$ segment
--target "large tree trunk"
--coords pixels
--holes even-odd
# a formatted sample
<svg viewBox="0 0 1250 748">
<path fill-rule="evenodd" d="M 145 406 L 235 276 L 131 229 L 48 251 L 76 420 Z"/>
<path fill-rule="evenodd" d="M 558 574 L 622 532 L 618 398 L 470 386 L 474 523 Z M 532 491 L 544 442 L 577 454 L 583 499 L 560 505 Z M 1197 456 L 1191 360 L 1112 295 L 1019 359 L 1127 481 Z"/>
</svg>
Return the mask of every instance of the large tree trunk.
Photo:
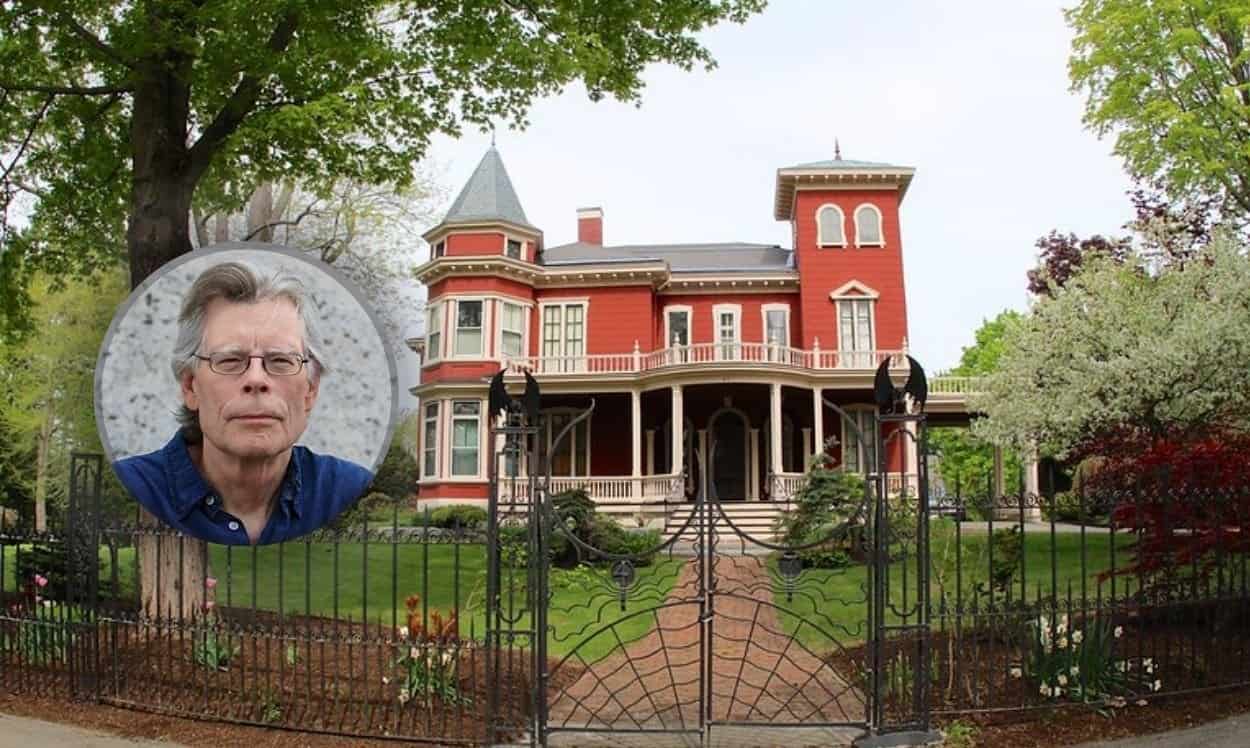
<svg viewBox="0 0 1250 748">
<path fill-rule="evenodd" d="M 52 439 L 54 428 L 54 419 L 52 411 L 51 399 L 45 405 L 43 418 L 37 442 L 37 448 L 35 472 L 36 479 L 34 500 L 35 522 L 35 530 L 40 533 L 47 532 L 47 494 L 48 472 Z"/>
<path fill-rule="evenodd" d="M 135 90 L 131 137 L 134 175 L 127 237 L 132 289 L 167 262 L 192 250 L 189 219 L 195 181 L 191 175 L 191 160 L 187 144 L 190 101 L 185 72 L 190 60 L 174 50 L 150 62 Z M 137 544 L 143 609 L 150 615 L 189 617 L 203 611 L 207 568 L 204 542 L 168 533 L 138 535 Z M 152 515 L 141 511 L 141 523 L 150 526 L 159 523 Z"/>
</svg>

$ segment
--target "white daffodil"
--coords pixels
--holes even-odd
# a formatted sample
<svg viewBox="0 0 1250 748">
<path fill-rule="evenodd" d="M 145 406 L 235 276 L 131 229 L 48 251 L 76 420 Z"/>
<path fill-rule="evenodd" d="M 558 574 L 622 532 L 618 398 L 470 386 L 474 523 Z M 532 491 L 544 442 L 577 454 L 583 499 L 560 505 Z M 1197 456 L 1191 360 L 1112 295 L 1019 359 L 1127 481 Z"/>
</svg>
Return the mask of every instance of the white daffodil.
<svg viewBox="0 0 1250 748">
<path fill-rule="evenodd" d="M 1012 678 L 1020 679 L 1023 675 L 1023 671 L 1021 667 L 1012 667 L 1010 670 L 1010 674 Z"/>
<path fill-rule="evenodd" d="M 1162 688 L 1161 680 L 1155 680 L 1152 685 L 1152 691 L 1157 692 Z"/>
<path fill-rule="evenodd" d="M 1057 679 L 1059 686 L 1066 686 L 1068 682 L 1067 676 L 1061 673 L 1057 677 Z"/>
<path fill-rule="evenodd" d="M 1074 677 L 1079 676 L 1080 670 L 1078 665 L 1073 665 L 1070 669 L 1070 675 Z"/>
<path fill-rule="evenodd" d="M 1082 643 L 1083 639 L 1083 634 L 1081 630 L 1077 630 L 1072 633 L 1072 640 L 1074 644 L 1078 645 Z"/>
<path fill-rule="evenodd" d="M 1066 636 L 1065 637 L 1061 637 L 1057 643 L 1058 649 L 1063 649 L 1067 648 L 1068 640 Z"/>
<path fill-rule="evenodd" d="M 1114 630 L 1114 637 L 1118 639 L 1122 637 L 1123 633 L 1123 626 L 1116 626 Z"/>
<path fill-rule="evenodd" d="M 401 705 L 406 704 L 410 699 L 410 693 L 408 688 L 401 688 L 398 694 L 398 700 Z"/>
</svg>

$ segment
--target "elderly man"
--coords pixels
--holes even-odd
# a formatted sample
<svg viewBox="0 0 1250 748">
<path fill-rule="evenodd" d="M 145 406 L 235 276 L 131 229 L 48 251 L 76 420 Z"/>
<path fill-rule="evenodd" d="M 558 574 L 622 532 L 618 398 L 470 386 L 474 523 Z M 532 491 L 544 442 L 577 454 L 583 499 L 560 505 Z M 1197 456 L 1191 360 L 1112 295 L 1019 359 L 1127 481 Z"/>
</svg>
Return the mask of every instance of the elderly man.
<svg viewBox="0 0 1250 748">
<path fill-rule="evenodd" d="M 238 545 L 274 543 L 298 537 L 325 525 L 363 494 L 373 477 L 367 469 L 348 461 L 316 453 L 295 444 L 303 433 L 317 397 L 324 366 L 317 334 L 298 281 L 282 278 L 260 279 L 244 264 L 226 262 L 207 269 L 197 279 L 183 300 L 172 367 L 184 400 L 178 417 L 182 428 L 160 451 L 118 461 L 114 467 L 121 481 L 147 510 L 171 527 L 209 542 Z"/>
</svg>

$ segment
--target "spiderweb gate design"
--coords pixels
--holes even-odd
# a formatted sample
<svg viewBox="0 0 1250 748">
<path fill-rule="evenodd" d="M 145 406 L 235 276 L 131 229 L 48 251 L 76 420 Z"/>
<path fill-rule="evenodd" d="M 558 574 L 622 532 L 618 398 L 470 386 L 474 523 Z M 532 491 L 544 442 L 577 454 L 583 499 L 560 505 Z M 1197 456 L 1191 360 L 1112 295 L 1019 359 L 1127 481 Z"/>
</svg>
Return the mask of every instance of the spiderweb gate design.
<svg viewBox="0 0 1250 748">
<path fill-rule="evenodd" d="M 684 478 L 677 478 L 670 497 L 640 510 L 678 511 L 682 528 L 662 538 L 599 528 L 568 495 L 552 496 L 538 428 L 515 406 L 494 434 L 496 443 L 488 533 L 487 646 L 495 674 L 522 667 L 533 675 L 529 725 L 489 723 L 487 739 L 543 745 L 734 745 L 764 743 L 772 745 L 900 745 L 899 739 L 925 736 L 929 729 L 927 684 L 928 662 L 927 539 L 927 478 L 924 465 L 901 464 L 894 475 L 887 470 L 887 450 L 898 452 L 908 439 L 923 447 L 923 415 L 882 416 L 876 433 L 860 433 L 855 420 L 825 400 L 862 444 L 874 443 L 877 468 L 860 495 L 838 506 L 831 521 L 804 535 L 800 543 L 785 543 L 736 525 L 715 495 L 698 495 L 693 503 L 678 503 Z M 805 567 L 804 552 L 830 546 L 851 558 L 843 568 L 824 569 Z M 558 433 L 548 454 L 556 452 L 578 423 L 590 417 L 593 403 Z M 890 491 L 910 469 L 919 475 L 917 491 Z M 508 695 L 488 694 L 495 705 Z"/>
</svg>

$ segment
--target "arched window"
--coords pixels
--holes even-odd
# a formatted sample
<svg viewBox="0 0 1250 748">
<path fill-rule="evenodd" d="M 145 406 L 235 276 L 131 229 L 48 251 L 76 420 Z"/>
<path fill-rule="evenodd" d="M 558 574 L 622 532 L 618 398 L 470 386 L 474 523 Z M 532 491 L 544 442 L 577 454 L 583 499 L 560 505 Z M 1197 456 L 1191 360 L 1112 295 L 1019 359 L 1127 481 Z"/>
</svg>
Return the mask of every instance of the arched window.
<svg viewBox="0 0 1250 748">
<path fill-rule="evenodd" d="M 843 213 L 837 206 L 830 204 L 824 204 L 817 210 L 818 246 L 824 247 L 833 246 L 845 246 L 844 219 Z"/>
<path fill-rule="evenodd" d="M 884 246 L 881 212 L 874 204 L 866 203 L 858 207 L 855 212 L 856 246 Z"/>
</svg>

